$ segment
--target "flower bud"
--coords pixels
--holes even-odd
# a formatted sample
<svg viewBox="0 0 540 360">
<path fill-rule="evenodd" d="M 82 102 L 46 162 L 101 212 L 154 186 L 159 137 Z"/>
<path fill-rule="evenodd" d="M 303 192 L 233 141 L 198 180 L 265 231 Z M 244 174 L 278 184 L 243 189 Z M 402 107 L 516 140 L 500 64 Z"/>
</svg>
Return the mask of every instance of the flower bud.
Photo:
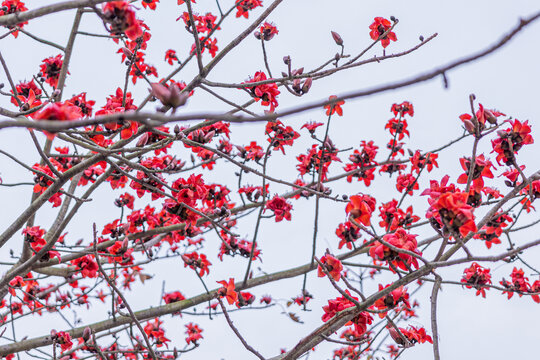
<svg viewBox="0 0 540 360">
<path fill-rule="evenodd" d="M 120 49 L 125 56 L 130 59 L 132 58 L 133 54 L 128 48 L 124 47 L 123 47 Z"/>
<path fill-rule="evenodd" d="M 261 38 L 261 33 L 258 31 L 257 30 L 254 34 L 255 38 L 257 38 L 259 41 Z"/>
<path fill-rule="evenodd" d="M 283 57 L 283 62 L 287 65 L 289 65 L 291 61 L 290 55 L 289 57 L 288 55 Z"/>
<path fill-rule="evenodd" d="M 475 132 L 475 127 L 473 123 L 469 120 L 464 120 L 463 122 L 465 127 L 469 133 L 474 134 Z"/>
<path fill-rule="evenodd" d="M 83 331 L 82 337 L 85 342 L 86 342 L 90 339 L 91 335 L 91 331 L 90 327 L 85 327 Z"/>
<path fill-rule="evenodd" d="M 310 89 L 311 88 L 313 79 L 310 77 L 306 79 L 302 87 L 302 91 L 304 94 L 308 93 L 308 92 Z"/>
<path fill-rule="evenodd" d="M 148 143 L 149 137 L 148 133 L 146 131 L 140 138 L 136 144 L 136 147 L 142 147 Z"/>
<path fill-rule="evenodd" d="M 331 31 L 331 34 L 333 38 L 337 45 L 342 46 L 343 46 L 343 41 L 341 37 L 337 32 Z"/>
</svg>

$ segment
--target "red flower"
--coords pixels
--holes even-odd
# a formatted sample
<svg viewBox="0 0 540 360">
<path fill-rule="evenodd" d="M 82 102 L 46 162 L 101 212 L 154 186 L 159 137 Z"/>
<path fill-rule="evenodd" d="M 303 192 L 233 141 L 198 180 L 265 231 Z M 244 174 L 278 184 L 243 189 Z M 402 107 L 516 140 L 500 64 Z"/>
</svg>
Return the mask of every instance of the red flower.
<svg viewBox="0 0 540 360">
<path fill-rule="evenodd" d="M 373 306 L 378 310 L 388 310 L 392 309 L 401 303 L 408 308 L 412 308 L 408 300 L 409 296 L 406 289 L 402 285 L 394 290 L 390 293 L 381 298 L 377 299 Z M 392 284 L 389 284 L 383 287 L 383 285 L 379 283 L 379 291 L 380 291 L 390 286 Z M 386 312 L 379 313 L 379 318 L 383 318 L 386 316 Z"/>
<path fill-rule="evenodd" d="M 475 158 L 475 164 L 474 171 L 471 177 L 472 181 L 472 188 L 479 192 L 484 186 L 483 177 L 492 178 L 494 177 L 490 169 L 493 165 L 489 160 L 485 159 L 484 155 L 482 154 Z M 468 180 L 470 169 L 471 163 L 471 159 L 465 157 L 460 159 L 460 163 L 465 173 L 461 174 L 457 180 L 457 183 L 466 184 Z"/>
<path fill-rule="evenodd" d="M 390 132 L 392 136 L 397 137 L 398 141 L 403 139 L 405 134 L 410 138 L 410 134 L 407 128 L 408 125 L 406 120 L 401 118 L 397 119 L 393 118 L 389 120 L 385 126 L 385 129 L 389 129 Z"/>
<path fill-rule="evenodd" d="M 247 89 L 251 91 L 252 97 L 257 101 L 262 100 L 261 105 L 266 106 L 270 106 L 270 112 L 273 112 L 278 105 L 277 98 L 280 92 L 276 83 L 269 83 L 255 86 Z M 259 71 L 255 73 L 254 78 L 242 83 L 245 84 L 263 81 L 267 80 L 267 75 L 263 72 Z"/>
<path fill-rule="evenodd" d="M 366 226 L 371 226 L 370 218 L 371 220 L 371 215 L 375 209 L 376 204 L 376 200 L 372 197 L 368 195 L 359 194 L 357 195 L 351 196 L 345 210 L 353 219 L 361 223 Z"/>
<path fill-rule="evenodd" d="M 198 325 L 191 323 L 187 323 L 189 324 L 185 325 L 186 329 L 186 334 L 188 334 L 188 338 L 187 336 L 186 339 L 187 344 L 191 343 L 195 345 L 197 345 L 197 341 L 203 338 L 201 334 L 203 330 L 202 329 L 198 327 Z"/>
<path fill-rule="evenodd" d="M 95 105 L 95 101 L 91 100 L 86 101 L 86 94 L 84 91 L 83 93 L 73 96 L 70 100 L 69 98 L 68 102 L 80 108 L 81 112 L 83 115 L 88 117 L 92 116 L 93 106 Z"/>
<path fill-rule="evenodd" d="M 336 113 L 340 116 L 344 115 L 343 114 L 343 111 L 341 107 L 345 102 L 344 100 L 338 101 L 334 101 L 332 100 L 337 99 L 337 96 L 333 95 L 329 97 L 330 104 L 325 105 L 324 107 L 327 111 L 326 110 L 326 115 L 330 116 Z"/>
<path fill-rule="evenodd" d="M 476 232 L 477 230 L 474 220 L 473 207 L 467 204 L 467 193 L 458 192 L 452 193 L 448 192 L 441 195 L 437 199 L 432 205 L 433 208 L 437 210 L 444 225 L 448 224 L 454 231 L 458 231 L 464 237 L 470 232 Z"/>
<path fill-rule="evenodd" d="M 290 211 L 293 209 L 292 205 L 283 198 L 282 198 L 277 195 L 275 195 L 272 199 L 267 202 L 265 210 L 268 209 L 273 211 L 276 217 L 275 219 L 277 223 L 278 222 L 282 221 L 284 218 L 289 221 L 291 220 L 291 215 Z"/>
<path fill-rule="evenodd" d="M 165 332 L 163 328 L 161 326 L 163 322 L 156 318 L 154 322 L 149 322 L 145 325 L 144 330 L 144 331 L 150 339 L 155 339 L 157 347 L 160 347 L 167 342 L 171 341 L 170 340 L 164 336 Z"/>
<path fill-rule="evenodd" d="M 29 10 L 25 7 L 25 3 L 19 0 L 4 0 L 1 5 L 0 10 L 0 16 L 22 12 Z M 16 24 L 17 27 L 21 28 L 28 23 L 27 21 Z M 20 31 L 16 30 L 11 33 L 16 39 Z M 8 29 L 12 29 L 16 26 L 8 26 Z"/>
<path fill-rule="evenodd" d="M 528 282 L 528 278 L 524 276 L 524 272 L 522 268 L 518 270 L 515 266 L 510 276 L 512 281 L 508 282 L 504 279 L 499 283 L 508 290 L 502 292 L 507 294 L 509 300 L 513 295 L 516 291 L 520 297 L 525 293 L 530 292 L 530 285 Z"/>
<path fill-rule="evenodd" d="M 406 101 L 402 102 L 404 103 L 398 104 L 394 103 L 391 108 L 391 113 L 392 111 L 396 117 L 399 113 L 401 118 L 402 117 L 407 114 L 411 116 L 412 118 L 414 115 L 414 110 L 413 106 L 410 102 Z"/>
<path fill-rule="evenodd" d="M 166 304 L 168 304 L 180 301 L 185 300 L 185 298 L 179 291 L 175 291 L 175 292 L 165 294 L 163 297 L 163 301 L 164 300 Z"/>
<path fill-rule="evenodd" d="M 173 65 L 173 63 L 178 61 L 178 58 L 175 50 L 170 49 L 166 51 L 165 56 L 165 60 L 171 65 Z"/>
<path fill-rule="evenodd" d="M 370 30 L 370 37 L 374 40 L 381 40 L 381 43 L 384 49 L 390 44 L 390 40 L 397 41 L 397 38 L 394 32 L 391 31 L 384 35 L 392 26 L 390 21 L 382 17 L 375 17 L 373 23 L 369 26 Z"/>
<path fill-rule="evenodd" d="M 404 189 L 409 195 L 413 195 L 413 190 L 415 190 L 419 189 L 419 185 L 416 178 L 411 174 L 403 174 L 399 175 L 396 182 L 396 186 L 397 190 L 401 193 Z"/>
<path fill-rule="evenodd" d="M 277 120 L 278 121 L 269 121 L 266 126 L 265 134 L 269 136 L 268 141 L 272 143 L 274 150 L 281 150 L 284 155 L 285 153 L 283 145 L 293 146 L 294 140 L 301 136 L 290 126 L 285 126 L 281 121 Z"/>
<path fill-rule="evenodd" d="M 242 16 L 246 18 L 246 19 L 250 17 L 248 11 L 250 11 L 257 7 L 262 7 L 262 0 L 241 0 L 237 5 L 237 11 L 236 16 L 237 18 Z"/>
<path fill-rule="evenodd" d="M 135 12 L 130 4 L 125 1 L 113 1 L 103 5 L 103 16 L 110 25 L 110 31 L 112 35 L 120 35 L 123 33 L 131 40 L 135 40 L 143 35 L 143 31 L 139 20 L 137 20 Z"/>
<path fill-rule="evenodd" d="M 379 241 L 375 241 L 369 250 L 370 256 L 375 260 L 381 260 L 386 261 L 403 270 L 407 271 L 411 268 L 418 268 L 418 261 L 416 257 L 405 253 L 395 251 Z M 386 234 L 383 238 L 384 241 L 396 248 L 406 250 L 419 255 L 423 254 L 417 249 L 416 235 L 408 233 L 402 228 L 399 228 L 393 233 Z"/>
<path fill-rule="evenodd" d="M 352 243 L 361 237 L 359 228 L 355 226 L 351 223 L 347 221 L 347 222 L 340 224 L 339 225 L 335 232 L 340 239 L 339 246 L 338 244 L 338 249 L 341 249 L 345 244 L 348 249 L 352 249 Z"/>
<path fill-rule="evenodd" d="M 473 262 L 470 267 L 464 270 L 463 279 L 462 277 L 461 282 L 465 284 L 466 288 L 471 288 L 473 287 L 477 290 L 476 295 L 477 296 L 481 294 L 485 299 L 486 295 L 485 291 L 490 288 L 484 285 L 491 285 L 491 276 L 489 268 L 484 268 L 475 262 Z"/>
<path fill-rule="evenodd" d="M 33 79 L 31 81 L 25 82 L 20 82 L 16 87 L 17 92 L 19 100 L 23 103 L 28 103 L 30 109 L 36 106 L 41 105 L 40 96 L 41 98 L 42 91 L 35 83 Z M 14 96 L 11 99 L 11 103 L 16 106 L 19 106 Z M 10 92 L 13 94 L 13 91 Z"/>
<path fill-rule="evenodd" d="M 255 300 L 255 296 L 252 294 L 248 292 L 238 292 L 238 299 L 235 305 L 239 308 L 247 306 L 252 304 Z"/>
<path fill-rule="evenodd" d="M 40 70 L 41 76 L 46 80 L 44 81 L 54 88 L 56 88 L 58 84 L 58 80 L 63 63 L 62 55 L 58 54 L 57 56 L 44 59 L 40 66 Z"/>
<path fill-rule="evenodd" d="M 412 170 L 418 172 L 426 166 L 428 172 L 432 171 L 433 167 L 438 167 L 437 159 L 439 154 L 426 153 L 428 154 L 422 155 L 418 149 L 410 159 L 412 168 Z"/>
<path fill-rule="evenodd" d="M 499 138 L 492 140 L 493 152 L 497 152 L 497 161 L 500 165 L 502 161 L 508 165 L 512 165 L 515 159 L 514 155 L 520 150 L 523 145 L 532 144 L 534 141 L 531 135 L 531 128 L 527 121 L 521 123 L 518 119 L 507 121 L 513 126 L 509 129 L 497 131 Z"/>
<path fill-rule="evenodd" d="M 478 123 L 478 129 L 480 132 L 485 129 L 486 120 L 487 121 L 492 124 L 496 124 L 498 116 L 504 116 L 504 114 L 495 110 L 484 109 L 483 105 L 479 103 L 479 109 L 476 113 L 474 117 L 469 114 L 463 114 L 458 117 L 463 121 L 463 122 L 466 129 L 472 134 L 476 134 L 476 126 Z"/>
<path fill-rule="evenodd" d="M 98 265 L 94 259 L 94 255 L 86 255 L 76 259 L 71 262 L 72 265 L 76 266 L 81 273 L 83 277 L 95 278 L 99 269 Z"/>
<path fill-rule="evenodd" d="M 398 344 L 404 346 L 412 346 L 417 343 L 424 343 L 426 342 L 433 343 L 431 336 L 427 335 L 424 328 L 418 328 L 411 326 L 407 329 L 399 328 L 400 331 L 407 340 L 408 340 L 409 344 L 406 344 L 403 339 L 395 328 L 388 326 L 389 333 L 394 341 Z"/>
<path fill-rule="evenodd" d="M 65 103 L 58 102 L 50 104 L 35 115 L 34 118 L 36 120 L 45 120 L 66 121 L 75 120 L 81 118 L 82 114 L 80 108 L 71 104 L 71 103 L 66 101 Z M 55 135 L 51 132 L 43 131 L 49 139 L 53 139 Z"/>
<path fill-rule="evenodd" d="M 325 322 L 329 320 L 333 317 L 338 313 L 348 308 L 356 306 L 356 305 L 345 297 L 340 297 L 335 299 L 328 301 L 328 305 L 324 306 L 323 309 L 324 313 L 322 317 L 322 321 Z M 361 312 L 360 314 L 353 319 L 346 325 L 353 324 L 357 333 L 360 335 L 365 333 L 367 329 L 367 325 L 372 323 L 373 319 L 369 313 L 365 312 Z M 344 290 L 352 299 L 359 300 L 355 297 L 351 296 L 348 290 Z"/>
<path fill-rule="evenodd" d="M 151 10 L 155 10 L 156 8 L 156 4 L 160 1 L 158 0 L 142 0 L 142 4 L 144 8 L 150 8 Z"/>
<path fill-rule="evenodd" d="M 260 40 L 261 39 L 267 41 L 271 40 L 274 36 L 275 35 L 279 33 L 279 32 L 275 26 L 271 23 L 266 22 L 258 29 L 260 30 L 254 33 L 255 37 Z"/>
<path fill-rule="evenodd" d="M 184 267 L 190 266 L 189 267 L 194 270 L 199 270 L 199 275 L 202 276 L 205 274 L 209 274 L 209 265 L 212 265 L 207 259 L 206 254 L 198 254 L 197 252 L 187 253 L 181 256 L 184 261 Z"/>
<path fill-rule="evenodd" d="M 300 129 L 305 128 L 312 134 L 314 134 L 315 130 L 320 126 L 321 126 L 325 124 L 321 123 L 311 121 L 304 124 Z"/>
<path fill-rule="evenodd" d="M 327 254 L 320 259 L 321 264 L 322 263 L 326 270 L 332 277 L 335 281 L 339 281 L 341 277 L 341 272 L 343 268 L 341 261 L 329 254 Z M 326 276 L 321 266 L 319 264 L 318 269 L 318 277 L 322 277 Z"/>
<path fill-rule="evenodd" d="M 62 352 L 63 352 L 70 349 L 73 345 L 71 338 L 69 333 L 62 331 L 58 332 L 57 332 L 55 337 L 56 343 L 60 345 Z"/>
<path fill-rule="evenodd" d="M 236 291 L 235 292 L 235 287 L 234 278 L 230 278 L 228 283 L 224 280 L 216 282 L 223 285 L 223 287 L 222 288 L 218 290 L 218 295 L 221 297 L 225 297 L 230 305 L 234 304 L 238 299 L 238 295 Z"/>
</svg>

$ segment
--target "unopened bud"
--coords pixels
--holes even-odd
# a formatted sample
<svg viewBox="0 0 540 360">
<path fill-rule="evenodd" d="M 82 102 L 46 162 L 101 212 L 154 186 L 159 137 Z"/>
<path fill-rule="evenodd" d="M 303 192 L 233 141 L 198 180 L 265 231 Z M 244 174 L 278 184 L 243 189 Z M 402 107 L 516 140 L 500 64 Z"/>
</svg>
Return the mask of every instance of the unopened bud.
<svg viewBox="0 0 540 360">
<path fill-rule="evenodd" d="M 57 333 L 55 329 L 52 329 L 50 332 L 51 337 L 54 341 L 57 337 Z"/>
<path fill-rule="evenodd" d="M 293 70 L 292 73 L 293 76 L 301 75 L 303 73 L 304 69 L 303 66 L 302 68 L 296 69 Z"/>
<path fill-rule="evenodd" d="M 133 54 L 128 48 L 124 47 L 123 47 L 120 49 L 125 56 L 130 59 L 132 58 Z"/>
<path fill-rule="evenodd" d="M 127 235 L 122 242 L 121 246 L 120 251 L 123 252 L 127 251 L 128 247 L 128 240 Z"/>
<path fill-rule="evenodd" d="M 291 61 L 290 55 L 289 57 L 288 55 L 283 57 L 283 62 L 287 65 L 289 65 Z"/>
<path fill-rule="evenodd" d="M 175 125 L 174 130 L 175 135 L 178 135 L 180 132 L 180 127 L 177 125 Z"/>
<path fill-rule="evenodd" d="M 91 331 L 90 327 L 85 327 L 83 331 L 82 337 L 85 342 L 86 342 L 90 339 L 91 335 Z"/>
<path fill-rule="evenodd" d="M 210 142 L 213 138 L 215 135 L 215 131 L 213 130 L 209 132 L 204 136 L 204 141 L 206 142 Z"/>
<path fill-rule="evenodd" d="M 311 77 L 306 79 L 302 87 L 302 91 L 305 95 L 306 92 L 307 94 L 310 89 L 312 85 L 313 80 Z"/>
<path fill-rule="evenodd" d="M 331 31 L 331 34 L 333 38 L 337 45 L 342 46 L 343 46 L 343 40 L 339 34 L 337 32 Z"/>
<path fill-rule="evenodd" d="M 476 133 L 475 132 L 475 127 L 473 123 L 469 120 L 464 120 L 464 125 L 468 132 L 472 134 Z"/>
<path fill-rule="evenodd" d="M 261 33 L 258 31 L 257 30 L 254 34 L 254 35 L 259 41 L 261 38 Z"/>
<path fill-rule="evenodd" d="M 424 40 L 424 36 L 420 35 L 419 38 L 419 39 L 422 43 Z"/>
<path fill-rule="evenodd" d="M 149 137 L 148 133 L 146 131 L 140 138 L 136 144 L 136 147 L 142 147 L 148 143 Z"/>
</svg>

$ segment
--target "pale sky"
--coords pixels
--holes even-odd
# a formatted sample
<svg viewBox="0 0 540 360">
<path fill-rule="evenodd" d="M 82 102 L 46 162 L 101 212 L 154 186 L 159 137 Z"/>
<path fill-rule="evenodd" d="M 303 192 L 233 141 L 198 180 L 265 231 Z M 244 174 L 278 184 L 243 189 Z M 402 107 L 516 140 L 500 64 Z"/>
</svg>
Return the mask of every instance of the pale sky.
<svg viewBox="0 0 540 360">
<path fill-rule="evenodd" d="M 387 54 L 406 50 L 418 43 L 419 34 L 425 37 L 439 33 L 433 41 L 408 56 L 353 69 L 314 83 L 308 95 L 298 99 L 282 90 L 277 111 L 307 102 L 408 78 L 485 48 L 517 25 L 519 19 L 540 10 L 538 1 L 357 1 L 287 0 L 267 19 L 277 26 L 279 33 L 267 45 L 270 66 L 276 75 L 285 69 L 282 57 L 290 54 L 294 67 L 314 68 L 340 50 L 330 37 L 330 30 L 337 31 L 343 39 L 346 53 L 355 54 L 370 44 L 369 27 L 375 16 L 394 16 L 400 20 L 395 30 L 398 40 L 387 48 Z M 409 123 L 410 137 L 407 148 L 429 150 L 462 135 L 460 114 L 470 112 L 468 96 L 473 92 L 480 103 L 532 124 L 535 138 L 539 130 L 538 82 L 540 78 L 538 36 L 540 24 L 535 22 L 495 54 L 447 73 L 449 88 L 444 90 L 441 78 L 407 88 L 367 98 L 347 101 L 343 108 L 344 116 L 333 120 L 330 138 L 341 147 L 358 147 L 361 140 L 373 140 L 383 149 L 389 138 L 383 126 L 391 116 L 390 105 L 407 100 L 414 104 L 415 116 Z M 474 291 L 447 285 L 439 295 L 439 324 L 441 355 L 442 359 L 487 359 L 530 358 L 540 339 L 534 321 L 539 306 L 529 298 L 515 296 L 509 301 L 495 290 L 488 291 L 487 299 L 476 297 Z M 266 310 L 248 310 L 231 313 L 235 324 L 251 345 L 267 357 L 276 356 L 281 348 L 291 349 L 300 339 L 321 324 L 322 306 L 339 295 L 327 282 L 312 273 L 308 278 L 308 289 L 315 297 L 306 313 L 294 305 L 288 309 L 301 317 L 303 324 L 296 324 L 282 314 L 279 305 Z M 65 93 L 66 97 L 86 90 L 88 99 L 96 100 L 96 109 L 123 83 L 125 68 L 120 62 L 116 44 L 108 39 L 81 37 L 77 39 Z M 314 200 L 293 201 L 292 221 L 276 223 L 272 219 L 264 221 L 259 239 L 264 258 L 253 267 L 268 273 L 307 263 L 310 259 L 313 224 Z M 201 345 L 196 351 L 182 355 L 183 359 L 252 359 L 253 355 L 245 350 L 221 316 L 211 321 L 206 317 L 185 315 L 165 318 L 167 335 L 180 349 L 184 344 L 184 324 L 196 321 L 204 330 Z M 146 57 L 148 63 L 155 65 L 161 78 L 173 70 L 163 59 L 166 49 L 175 49 L 181 59 L 189 51 L 192 39 L 181 22 L 174 21 L 185 9 L 172 0 L 161 0 L 156 12 L 141 9 L 138 13 L 150 27 L 152 35 Z M 188 298 L 204 291 L 198 279 L 177 259 L 156 262 L 144 270 L 155 278 L 125 294 L 135 310 L 158 304 L 163 280 L 167 292 L 179 290 Z M 11 37 L 1 40 L 0 48 L 16 82 L 32 78 L 43 58 L 56 55 L 59 50 L 35 42 L 22 34 L 16 40 Z M 250 36 L 214 69 L 207 79 L 222 82 L 242 82 L 264 67 L 259 41 Z M 84 205 L 68 230 L 70 240 L 90 240 L 92 221 L 102 226 L 119 216 L 111 201 L 123 191 L 111 192 L 107 185 L 92 197 L 94 201 Z M 306 112 L 283 120 L 302 135 L 295 147 L 287 149 L 286 156 L 275 153 L 269 160 L 269 174 L 293 181 L 297 177 L 295 157 L 311 146 L 312 140 L 300 126 L 308 121 L 325 121 L 324 109 Z M 339 253 L 335 227 L 346 219 L 344 205 L 322 200 L 320 228 L 317 255 L 322 256 L 326 248 Z M 206 281 L 210 288 L 218 287 L 215 281 L 242 277 L 247 262 L 242 257 L 228 258 L 222 263 L 217 259 L 218 239 L 210 234 L 206 239 L 207 253 L 213 265 Z M 24 28 L 42 37 L 65 44 L 74 14 L 70 11 L 33 21 Z M 439 158 L 440 168 L 419 182 L 422 190 L 430 179 L 438 180 L 449 173 L 453 182 L 461 172 L 458 157 L 471 155 L 471 139 L 442 152 Z M 26 130 L 0 130 L 0 147 L 32 165 L 39 157 Z M 396 192 L 394 180 L 383 176 L 378 184 L 367 189 L 362 183 L 340 182 L 332 186 L 334 194 L 368 193 L 377 198 L 379 204 L 401 196 Z M 0 187 L 3 206 L 0 228 L 4 228 L 30 203 L 30 187 L 10 188 Z M 63 331 L 68 326 L 57 316 L 34 317 L 19 325 L 16 336 L 40 336 L 49 333 L 51 326 Z M 261 295 L 270 294 L 276 299 L 286 299 L 299 295 L 302 284 L 302 276 L 252 289 L 258 300 Z M 230 110 L 225 104 L 199 90 L 182 112 L 216 112 Z M 247 144 L 251 138 L 264 142 L 264 124 L 248 125 L 231 125 L 233 144 Z M 250 15 L 250 20 L 229 18 L 216 36 L 221 49 L 259 14 L 259 10 Z M 4 182 L 31 181 L 32 176 L 5 157 L 0 156 L 0 176 Z M 431 288 L 429 284 L 414 297 L 421 303 L 420 317 L 411 321 L 411 325 L 425 327 L 430 334 L 429 299 Z M 218 165 L 215 172 L 202 171 L 208 182 L 219 181 L 236 190 L 235 167 Z M 522 149 L 518 159 L 527 166 L 526 174 L 532 174 L 540 145 L 539 141 Z M 89 312 L 83 307 L 77 312 L 86 324 L 106 318 L 108 308 L 94 304 Z M 431 344 L 422 344 L 407 350 L 400 358 L 408 360 L 433 358 Z M 104 33 L 103 27 L 92 14 L 85 14 L 81 30 Z M 255 216 L 240 220 L 237 232 L 251 241 Z M 493 284 L 508 276 L 516 263 L 492 267 Z M 38 214 L 36 222 L 46 229 L 55 213 L 47 203 Z M 428 203 L 424 197 L 415 196 L 404 203 L 413 206 L 416 214 L 424 215 Z M 329 359 L 335 346 L 327 343 L 318 346 L 310 359 Z M 23 237 L 18 233 L 0 252 L 0 261 L 9 260 L 8 248 L 18 250 Z M 140 79 L 131 89 L 138 104 L 148 92 L 146 84 Z M 445 279 L 459 281 L 465 265 L 439 272 Z M 194 6 L 195 11 L 217 13 L 214 1 L 199 0 Z M 240 102 L 248 101 L 246 94 L 237 90 L 218 91 L 222 95 Z M 497 249 L 486 252 L 484 244 L 472 244 L 471 250 L 493 255 L 506 250 L 504 242 Z M 194 77 L 195 62 L 173 79 L 189 81 Z M 514 240 L 518 244 L 537 239 L 535 227 Z M 479 150 L 496 162 L 487 139 Z M 177 156 L 189 159 L 189 152 L 178 146 L 172 149 Z M 524 256 L 534 265 L 540 251 L 534 250 Z M 383 53 L 379 44 L 366 54 L 366 58 Z M 289 189 L 272 183 L 270 193 L 280 193 Z M 378 282 L 365 282 L 365 291 L 376 290 Z M 47 2 L 27 0 L 27 8 L 34 8 Z M 342 172 L 341 166 L 334 164 L 329 172 L 333 176 Z M 418 239 L 433 235 L 432 229 L 423 229 Z M 146 206 L 148 197 L 136 200 L 136 208 Z M 0 106 L 15 110 L 2 96 Z M 371 263 L 369 256 L 360 255 L 358 261 Z M 256 103 L 251 110 L 262 113 L 263 108 Z M 538 278 L 524 268 L 531 282 Z M 259 184 L 261 180 L 252 176 L 251 183 Z M 0 82 L 8 83 L 1 71 Z M 226 9 L 233 2 L 223 0 Z M 381 149 L 380 159 L 388 154 Z M 528 219 L 539 217 L 535 212 Z"/>
</svg>

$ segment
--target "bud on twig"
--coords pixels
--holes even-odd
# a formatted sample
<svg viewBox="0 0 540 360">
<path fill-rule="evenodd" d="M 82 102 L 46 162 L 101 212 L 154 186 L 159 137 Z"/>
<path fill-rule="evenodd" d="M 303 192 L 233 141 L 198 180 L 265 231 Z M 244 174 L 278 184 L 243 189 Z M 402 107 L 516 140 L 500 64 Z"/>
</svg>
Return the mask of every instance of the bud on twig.
<svg viewBox="0 0 540 360">
<path fill-rule="evenodd" d="M 342 46 L 343 46 L 343 41 L 341 37 L 337 32 L 331 31 L 331 34 L 333 38 L 337 45 Z"/>
</svg>

